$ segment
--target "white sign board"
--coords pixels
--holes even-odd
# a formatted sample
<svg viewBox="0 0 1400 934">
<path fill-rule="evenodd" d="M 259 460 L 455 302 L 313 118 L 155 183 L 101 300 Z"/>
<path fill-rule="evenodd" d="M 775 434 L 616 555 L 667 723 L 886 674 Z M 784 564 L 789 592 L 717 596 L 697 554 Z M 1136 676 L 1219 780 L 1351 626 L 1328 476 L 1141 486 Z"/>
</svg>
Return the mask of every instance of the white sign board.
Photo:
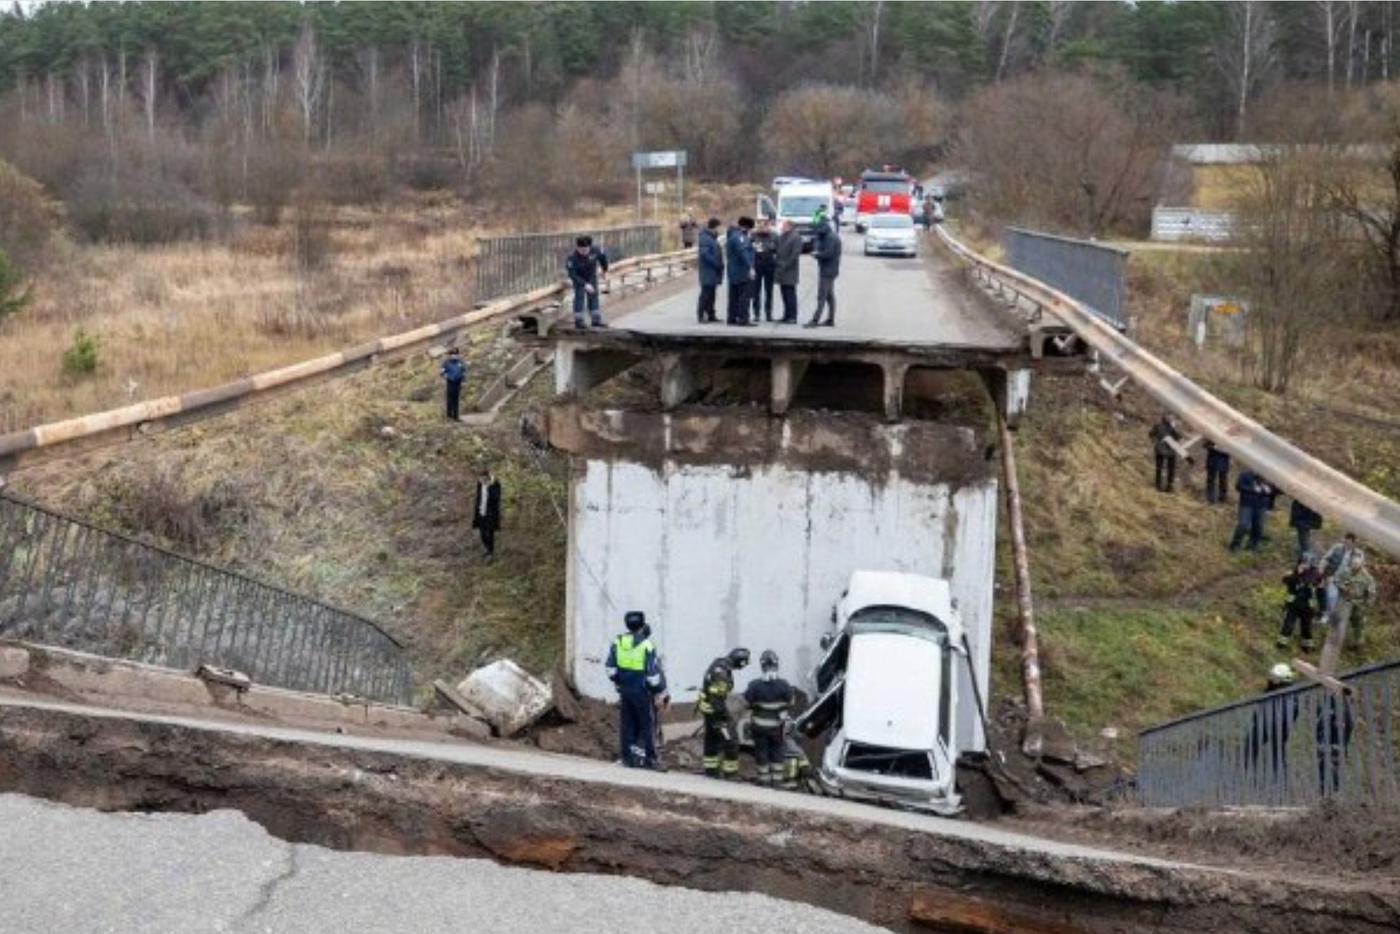
<svg viewBox="0 0 1400 934">
<path fill-rule="evenodd" d="M 657 194 L 664 193 L 666 189 L 665 183 L 659 182 L 650 182 L 645 185 L 646 193 L 655 195 Z"/>
<path fill-rule="evenodd" d="M 683 167 L 687 164 L 687 151 L 659 151 L 657 152 L 637 152 L 632 154 L 632 162 L 634 169 L 674 168 Z"/>
</svg>

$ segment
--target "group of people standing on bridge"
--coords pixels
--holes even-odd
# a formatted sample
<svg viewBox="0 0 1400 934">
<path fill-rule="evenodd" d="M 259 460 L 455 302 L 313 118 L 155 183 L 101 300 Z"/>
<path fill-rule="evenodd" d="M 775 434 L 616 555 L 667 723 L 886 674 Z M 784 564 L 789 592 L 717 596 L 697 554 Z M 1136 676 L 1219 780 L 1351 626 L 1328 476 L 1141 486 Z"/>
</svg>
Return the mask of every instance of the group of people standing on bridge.
<svg viewBox="0 0 1400 934">
<path fill-rule="evenodd" d="M 629 611 L 623 617 L 626 631 L 614 638 L 609 647 L 605 668 L 619 695 L 619 748 L 621 763 L 626 767 L 661 769 L 658 753 L 659 715 L 670 707 L 670 695 L 659 652 L 643 611 Z M 776 651 L 764 650 L 759 658 L 760 676 L 750 681 L 742 696 L 749 712 L 757 784 L 795 789 L 809 765 L 804 754 L 789 736 L 790 717 L 797 700 L 795 688 L 780 675 L 780 664 Z M 750 651 L 740 646 L 711 661 L 702 677 L 696 709 L 703 719 L 703 767 L 706 775 L 717 779 L 738 780 L 740 738 L 729 707 L 735 685 L 735 673 L 749 665 Z"/>
<path fill-rule="evenodd" d="M 732 326 L 756 326 L 762 321 L 796 325 L 799 320 L 797 288 L 800 280 L 800 257 L 809 250 L 800 230 L 789 220 L 773 221 L 741 216 L 721 235 L 722 219 L 713 216 L 700 228 L 689 214 L 680 223 L 683 247 L 696 247 L 700 291 L 696 312 L 699 324 L 717 323 L 716 300 L 719 287 L 728 279 L 726 323 Z M 820 208 L 812 220 L 810 251 L 816 260 L 818 277 L 816 308 L 806 327 L 833 326 L 836 311 L 835 282 L 840 273 L 842 245 L 838 225 Z M 781 317 L 774 319 L 774 286 L 782 301 Z"/>
<path fill-rule="evenodd" d="M 1315 650 L 1314 623 L 1320 621 L 1326 627 L 1344 627 L 1349 648 L 1361 645 L 1365 615 L 1376 599 L 1378 589 L 1354 534 L 1348 533 L 1319 556 L 1313 547 L 1313 533 L 1323 528 L 1322 515 L 1294 496 L 1290 507 L 1289 526 L 1296 534 L 1295 562 L 1283 581 L 1286 591 L 1282 620 L 1276 643 L 1279 648 L 1290 648 L 1297 630 L 1301 651 Z M 1264 540 L 1268 515 L 1275 510 L 1277 497 L 1285 491 L 1248 466 L 1240 470 L 1233 486 L 1237 496 L 1237 520 L 1228 544 L 1229 551 L 1256 551 Z M 1173 493 L 1178 459 L 1184 452 L 1181 430 L 1170 413 L 1165 413 L 1149 432 L 1154 454 L 1156 487 L 1160 492 Z M 1204 497 L 1209 504 L 1226 504 L 1229 499 L 1231 460 L 1229 453 L 1206 439 Z"/>
</svg>

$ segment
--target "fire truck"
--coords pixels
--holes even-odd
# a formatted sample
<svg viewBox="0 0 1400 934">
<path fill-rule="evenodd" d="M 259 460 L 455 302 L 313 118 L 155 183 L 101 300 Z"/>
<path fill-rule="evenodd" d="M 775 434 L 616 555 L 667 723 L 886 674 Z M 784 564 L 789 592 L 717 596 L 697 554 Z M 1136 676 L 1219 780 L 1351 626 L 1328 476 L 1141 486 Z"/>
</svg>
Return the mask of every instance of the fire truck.
<svg viewBox="0 0 1400 934">
<path fill-rule="evenodd" d="M 857 232 L 865 232 L 871 216 L 882 213 L 901 213 L 913 215 L 914 211 L 915 191 L 917 184 L 914 178 L 901 169 L 885 165 L 879 170 L 866 170 L 861 176 L 856 195 L 855 227 Z"/>
</svg>

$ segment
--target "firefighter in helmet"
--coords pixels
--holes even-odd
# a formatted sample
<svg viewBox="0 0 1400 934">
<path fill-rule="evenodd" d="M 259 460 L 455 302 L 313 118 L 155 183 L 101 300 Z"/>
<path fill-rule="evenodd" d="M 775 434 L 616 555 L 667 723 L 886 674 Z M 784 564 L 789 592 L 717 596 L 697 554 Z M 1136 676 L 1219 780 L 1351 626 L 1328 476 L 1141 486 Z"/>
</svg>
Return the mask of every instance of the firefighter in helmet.
<svg viewBox="0 0 1400 934">
<path fill-rule="evenodd" d="M 703 762 L 706 776 L 718 778 L 733 779 L 738 777 L 738 740 L 727 706 L 728 698 L 734 687 L 734 672 L 747 666 L 750 656 L 749 650 L 741 647 L 715 659 L 706 670 L 703 677 L 697 708 L 704 718 Z"/>
</svg>

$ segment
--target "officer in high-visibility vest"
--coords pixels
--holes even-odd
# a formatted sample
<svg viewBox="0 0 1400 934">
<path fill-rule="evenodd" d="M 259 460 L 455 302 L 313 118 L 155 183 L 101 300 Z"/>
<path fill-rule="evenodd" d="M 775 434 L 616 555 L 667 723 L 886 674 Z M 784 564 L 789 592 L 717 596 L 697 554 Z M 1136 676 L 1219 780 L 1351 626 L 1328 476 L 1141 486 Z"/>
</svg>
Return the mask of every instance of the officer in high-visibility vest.
<svg viewBox="0 0 1400 934">
<path fill-rule="evenodd" d="M 608 675 L 618 689 L 620 709 L 620 750 L 622 763 L 627 767 L 654 768 L 656 764 L 654 698 L 660 696 L 664 700 L 666 692 L 665 680 L 644 614 L 639 611 L 628 611 L 623 618 L 628 631 L 615 638 L 610 647 L 606 665 Z"/>
<path fill-rule="evenodd" d="M 737 736 L 727 706 L 728 698 L 734 687 L 734 672 L 747 666 L 750 655 L 749 650 L 743 647 L 734 649 L 713 661 L 704 674 L 696 710 L 702 714 L 704 722 L 703 745 L 703 763 L 706 776 L 735 780 L 739 772 Z"/>
</svg>

